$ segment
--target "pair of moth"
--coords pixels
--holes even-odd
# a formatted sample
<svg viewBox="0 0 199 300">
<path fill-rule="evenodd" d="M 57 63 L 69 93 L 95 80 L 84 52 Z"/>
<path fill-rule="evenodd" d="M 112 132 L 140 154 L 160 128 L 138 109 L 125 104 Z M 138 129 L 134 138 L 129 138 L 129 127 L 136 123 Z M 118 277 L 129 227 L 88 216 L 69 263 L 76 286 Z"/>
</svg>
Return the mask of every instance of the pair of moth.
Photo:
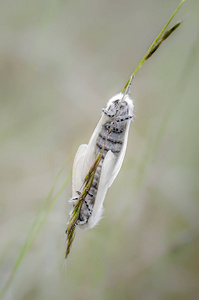
<svg viewBox="0 0 199 300">
<path fill-rule="evenodd" d="M 108 189 L 112 184 L 121 168 L 124 158 L 126 150 L 130 124 L 133 119 L 134 104 L 129 95 L 130 83 L 127 92 L 117 94 L 109 100 L 105 109 L 102 109 L 102 115 L 90 139 L 89 143 L 80 145 L 78 149 L 73 163 L 72 184 L 72 197 L 69 201 L 74 207 L 80 196 L 82 187 L 84 184 L 86 176 L 97 157 L 101 151 L 101 159 L 96 169 L 92 183 L 83 201 L 78 218 L 75 224 L 84 229 L 92 228 L 98 223 L 102 216 L 103 210 L 103 203 Z"/>
</svg>

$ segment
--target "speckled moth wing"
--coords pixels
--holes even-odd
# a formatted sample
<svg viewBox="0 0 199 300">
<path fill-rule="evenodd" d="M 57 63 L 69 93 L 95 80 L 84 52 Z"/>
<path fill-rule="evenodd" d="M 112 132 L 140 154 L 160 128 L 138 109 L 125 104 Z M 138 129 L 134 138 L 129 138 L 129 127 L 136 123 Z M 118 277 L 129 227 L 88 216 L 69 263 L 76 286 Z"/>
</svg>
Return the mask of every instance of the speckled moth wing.
<svg viewBox="0 0 199 300">
<path fill-rule="evenodd" d="M 73 164 L 72 179 L 72 196 L 75 197 L 77 193 L 76 193 L 81 187 L 83 183 L 82 178 L 82 171 L 86 150 L 88 146 L 87 144 L 84 144 L 80 145 L 76 153 Z"/>
</svg>

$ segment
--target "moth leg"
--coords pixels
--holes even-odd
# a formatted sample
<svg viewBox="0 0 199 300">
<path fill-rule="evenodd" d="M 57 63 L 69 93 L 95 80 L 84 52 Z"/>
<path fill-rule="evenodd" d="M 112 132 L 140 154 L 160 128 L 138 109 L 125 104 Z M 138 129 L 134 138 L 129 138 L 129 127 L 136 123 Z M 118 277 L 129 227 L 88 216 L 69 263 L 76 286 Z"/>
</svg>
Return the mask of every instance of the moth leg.
<svg viewBox="0 0 199 300">
<path fill-rule="evenodd" d="M 83 220 L 78 219 L 75 225 L 83 225 L 87 223 L 88 221 L 88 219 L 86 218 L 81 219 Z"/>
<path fill-rule="evenodd" d="M 102 111 L 102 112 L 108 116 L 109 117 L 114 117 L 116 115 L 114 114 L 110 114 L 107 110 L 103 108 Z"/>
<path fill-rule="evenodd" d="M 73 198 L 69 199 L 69 203 L 75 204 L 78 199 L 78 197 L 71 197 Z"/>
<path fill-rule="evenodd" d="M 94 197 L 88 190 L 87 194 L 92 198 Z"/>
<path fill-rule="evenodd" d="M 69 201 L 69 203 L 71 203 L 75 204 L 79 197 L 75 196 L 76 197 L 72 197 Z M 80 191 L 76 191 L 77 194 L 80 195 L 81 195 L 81 192 Z"/>
<path fill-rule="evenodd" d="M 124 117 L 120 117 L 116 119 L 116 122 L 122 122 L 133 118 L 133 116 L 129 115 L 131 116 L 127 116 L 123 118 Z"/>
<path fill-rule="evenodd" d="M 92 214 L 92 208 L 88 203 L 86 199 L 84 199 L 85 204 L 88 210 L 90 217 Z"/>
</svg>

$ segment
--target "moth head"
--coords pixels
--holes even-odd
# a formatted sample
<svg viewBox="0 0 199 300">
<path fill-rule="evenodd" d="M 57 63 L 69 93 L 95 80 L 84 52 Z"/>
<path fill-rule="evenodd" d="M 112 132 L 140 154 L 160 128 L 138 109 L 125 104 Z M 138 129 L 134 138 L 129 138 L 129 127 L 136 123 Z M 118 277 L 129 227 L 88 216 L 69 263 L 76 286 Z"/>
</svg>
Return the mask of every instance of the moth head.
<svg viewBox="0 0 199 300">
<path fill-rule="evenodd" d="M 114 117 L 117 112 L 118 111 L 117 117 L 121 117 L 133 116 L 133 112 L 134 108 L 133 101 L 129 96 L 128 93 L 126 96 L 125 94 L 124 100 L 123 98 L 124 94 L 123 93 L 119 93 L 114 96 L 108 101 L 107 106 L 105 110 L 106 111 L 108 116 L 110 117 Z M 123 99 L 122 104 L 121 101 L 122 100 Z M 119 104 L 121 103 L 121 105 Z M 118 110 L 119 108 L 119 112 Z"/>
</svg>

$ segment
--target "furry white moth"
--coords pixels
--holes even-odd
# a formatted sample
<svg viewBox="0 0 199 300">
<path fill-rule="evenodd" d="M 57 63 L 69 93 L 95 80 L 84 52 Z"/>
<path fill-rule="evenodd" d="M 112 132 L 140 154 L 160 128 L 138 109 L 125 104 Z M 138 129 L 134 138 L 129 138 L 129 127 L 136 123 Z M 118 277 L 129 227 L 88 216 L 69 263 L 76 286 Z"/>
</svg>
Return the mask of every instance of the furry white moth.
<svg viewBox="0 0 199 300">
<path fill-rule="evenodd" d="M 100 151 L 102 151 L 105 142 L 104 150 L 102 154 L 101 160 L 96 170 L 93 182 L 83 202 L 76 225 L 84 229 L 88 229 L 94 227 L 98 223 L 101 218 L 103 210 L 103 203 L 108 189 L 112 184 L 116 177 L 120 169 L 123 162 L 126 150 L 130 123 L 132 121 L 134 108 L 133 101 L 128 94 L 119 93 L 109 100 L 105 109 L 102 109 L 102 115 L 94 131 L 88 144 L 83 144 L 79 147 L 75 157 L 73 165 L 72 186 L 72 194 L 73 198 L 69 200 L 74 206 L 78 198 L 85 179 L 85 177 Z M 112 128 L 109 133 L 110 127 Z"/>
</svg>

